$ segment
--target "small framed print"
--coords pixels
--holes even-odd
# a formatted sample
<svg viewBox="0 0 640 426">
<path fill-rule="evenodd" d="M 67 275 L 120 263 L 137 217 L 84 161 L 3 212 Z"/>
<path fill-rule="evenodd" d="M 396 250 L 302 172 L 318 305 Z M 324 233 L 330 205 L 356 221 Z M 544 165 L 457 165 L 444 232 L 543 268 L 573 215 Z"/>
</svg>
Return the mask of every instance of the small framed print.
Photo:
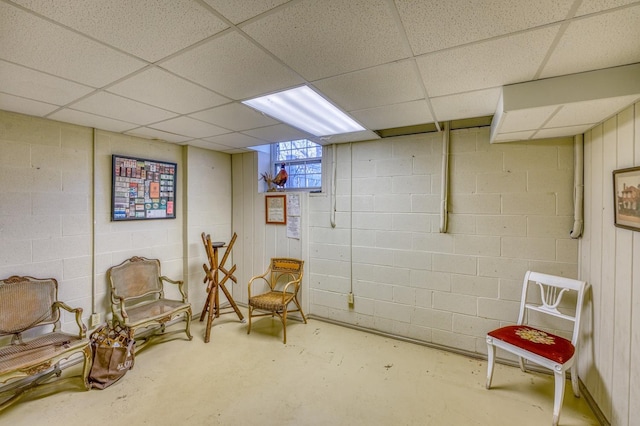
<svg viewBox="0 0 640 426">
<path fill-rule="evenodd" d="M 613 170 L 614 200 L 614 223 L 616 227 L 624 228 L 636 231 L 640 231 L 640 167 Z"/>
<path fill-rule="evenodd" d="M 266 224 L 286 224 L 287 215 L 286 200 L 286 194 L 280 195 L 265 195 L 265 204 Z"/>
</svg>

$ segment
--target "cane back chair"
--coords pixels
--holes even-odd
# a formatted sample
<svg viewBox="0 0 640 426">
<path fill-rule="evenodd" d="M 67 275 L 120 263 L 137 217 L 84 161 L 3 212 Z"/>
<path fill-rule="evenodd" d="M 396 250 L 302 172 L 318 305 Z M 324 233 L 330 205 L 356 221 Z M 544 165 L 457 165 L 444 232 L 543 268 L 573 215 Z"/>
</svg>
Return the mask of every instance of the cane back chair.
<svg viewBox="0 0 640 426">
<path fill-rule="evenodd" d="M 248 306 L 249 310 L 248 335 L 251 330 L 252 318 L 270 315 L 278 315 L 283 325 L 283 343 L 286 343 L 286 336 L 287 314 L 293 312 L 300 312 L 305 325 L 307 321 L 298 299 L 298 294 L 302 283 L 304 261 L 291 258 L 272 258 L 269 267 L 265 273 L 251 278 L 248 285 Z M 262 281 L 264 292 L 254 295 L 253 286 Z M 288 307 L 290 303 L 294 303 L 297 309 L 290 310 Z M 263 313 L 255 313 L 256 309 Z"/>
<path fill-rule="evenodd" d="M 586 285 L 583 281 L 528 271 L 524 278 L 520 308 L 517 324 L 505 326 L 489 332 L 486 337 L 488 348 L 488 364 L 486 389 L 491 387 L 496 347 L 518 356 L 520 368 L 525 371 L 525 360 L 554 371 L 555 391 L 552 425 L 557 426 L 563 401 L 566 378 L 566 372 L 570 371 L 574 396 L 579 397 L 577 362 L 578 354 L 580 319 Z M 570 340 L 544 330 L 539 326 L 533 327 L 530 323 L 544 324 L 544 328 L 548 330 L 551 324 L 555 324 L 553 318 L 559 318 L 572 323 Z M 565 304 L 561 303 L 565 294 L 569 300 Z"/>
<path fill-rule="evenodd" d="M 187 336 L 188 340 L 192 340 L 190 325 L 192 316 L 191 305 L 188 301 L 182 280 L 173 280 L 161 274 L 160 260 L 135 256 L 107 270 L 107 275 L 110 286 L 111 302 L 111 308 L 114 324 L 119 324 L 124 327 L 129 327 L 134 334 L 136 330 L 155 326 L 159 326 L 159 333 L 153 333 L 145 338 L 136 337 L 136 351 L 140 350 L 149 342 L 152 337 L 159 337 L 165 334 L 165 324 L 182 315 L 186 324 L 184 330 Z M 180 300 L 169 299 L 165 297 L 164 283 L 175 285 L 180 293 Z"/>
<path fill-rule="evenodd" d="M 60 377 L 63 368 L 73 364 L 62 362 L 72 357 L 76 358 L 81 357 L 84 362 L 81 376 L 86 391 L 90 389 L 88 378 L 92 363 L 90 342 L 86 335 L 87 328 L 82 321 L 82 307 L 72 308 L 57 298 L 58 286 L 57 280 L 53 278 L 44 279 L 25 276 L 13 276 L 0 281 L 0 348 L 0 392 L 1 398 L 0 411 L 12 405 L 29 392 L 42 384 L 48 384 L 53 375 Z M 69 327 L 73 332 L 66 332 L 62 330 L 61 311 L 66 311 L 75 318 L 75 323 L 71 321 Z M 67 378 L 75 380 L 75 375 Z"/>
</svg>

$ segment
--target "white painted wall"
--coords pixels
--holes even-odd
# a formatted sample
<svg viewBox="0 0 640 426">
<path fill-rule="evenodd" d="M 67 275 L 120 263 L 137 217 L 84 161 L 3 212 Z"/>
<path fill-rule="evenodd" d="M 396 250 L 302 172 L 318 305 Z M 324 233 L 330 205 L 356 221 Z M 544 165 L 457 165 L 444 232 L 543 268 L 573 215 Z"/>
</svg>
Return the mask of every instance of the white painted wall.
<svg viewBox="0 0 640 426">
<path fill-rule="evenodd" d="M 186 282 L 194 313 L 199 312 L 204 304 L 204 292 L 202 262 L 206 258 L 200 237 L 202 230 L 227 239 L 231 234 L 231 155 L 101 131 L 95 132 L 95 161 L 93 130 L 89 128 L 0 111 L 0 276 L 27 275 L 56 278 L 59 283 L 59 298 L 74 307 L 82 307 L 85 324 L 94 309 L 103 315 L 110 311 L 105 270 L 134 255 L 160 259 L 163 275 Z M 178 196 L 175 219 L 163 220 L 111 222 L 111 154 L 119 154 L 173 162 L 177 164 Z M 69 315 L 63 321 L 74 322 Z M 95 270 L 92 268 L 95 248 Z M 95 210 L 95 226 L 92 218 Z"/>
<path fill-rule="evenodd" d="M 485 353 L 484 332 L 515 317 L 522 273 L 528 268 L 569 276 L 579 276 L 592 284 L 592 300 L 585 319 L 585 343 L 580 362 L 581 378 L 605 415 L 616 425 L 633 425 L 640 400 L 640 369 L 633 355 L 640 347 L 640 291 L 632 291 L 640 285 L 640 239 L 635 232 L 613 227 L 611 170 L 640 164 L 640 108 L 637 104 L 585 134 L 585 232 L 580 244 L 580 269 L 576 241 L 570 240 L 573 156 L 571 139 L 561 139 L 528 143 L 490 145 L 486 128 L 452 132 L 451 146 L 450 234 L 438 234 L 440 136 L 433 134 L 338 145 L 337 227 L 329 226 L 331 200 L 328 193 L 303 195 L 302 240 L 288 240 L 285 227 L 264 224 L 264 194 L 259 193 L 258 154 L 227 155 L 97 131 L 95 169 L 92 157 L 92 129 L 0 111 L 0 276 L 27 275 L 58 278 L 61 298 L 73 306 L 84 307 L 86 321 L 95 303 L 101 313 L 107 312 L 105 270 L 133 254 L 161 258 L 165 275 L 188 280 L 190 297 L 202 298 L 202 275 L 198 275 L 205 257 L 199 250 L 201 231 L 226 241 L 235 230 L 239 234 L 232 258 L 238 265 L 238 284 L 232 285 L 235 299 L 246 302 L 246 283 L 252 274 L 264 271 L 269 256 L 290 255 L 307 260 L 303 303 L 308 313 L 457 349 Z M 115 153 L 178 162 L 179 190 L 185 195 L 177 205 L 177 220 L 110 223 L 110 154 Z M 96 297 L 92 291 L 93 198 L 95 194 Z M 352 310 L 346 302 L 352 283 L 356 301 Z M 197 313 L 204 300 L 192 300 Z M 95 191 L 90 186 L 95 175 Z"/>
<path fill-rule="evenodd" d="M 640 409 L 640 366 L 637 361 L 640 342 L 640 233 L 614 226 L 612 170 L 640 166 L 640 104 L 635 104 L 585 134 L 585 232 L 580 244 L 580 277 L 591 284 L 592 296 L 585 320 L 585 346 L 581 352 L 580 368 L 581 378 L 603 413 L 612 424 L 622 426 L 638 424 L 637 414 Z"/>
<path fill-rule="evenodd" d="M 451 181 L 449 234 L 439 234 L 441 135 L 433 134 L 392 138 L 376 141 L 337 145 L 336 227 L 332 228 L 330 222 L 331 197 L 328 193 L 308 195 L 308 219 L 302 228 L 309 228 L 300 248 L 282 236 L 284 228 L 264 224 L 263 194 L 257 194 L 257 154 L 234 156 L 234 178 L 247 183 L 243 191 L 234 192 L 234 229 L 244 229 L 244 265 L 251 265 L 252 272 L 260 271 L 268 258 L 276 254 L 294 255 L 299 252 L 307 262 L 309 314 L 470 352 L 486 353 L 485 333 L 491 329 L 516 319 L 522 281 L 525 271 L 530 269 L 573 277 L 577 277 L 578 243 L 568 237 L 573 221 L 572 195 L 573 153 L 572 140 L 568 138 L 528 143 L 490 145 L 488 128 L 453 131 L 451 137 Z M 326 147 L 324 166 L 329 171 L 331 164 L 330 147 Z M 354 308 L 348 306 L 347 295 L 352 289 L 355 296 Z"/>
<path fill-rule="evenodd" d="M 211 235 L 212 241 L 222 241 L 228 243 L 232 237 L 231 216 L 231 196 L 232 192 L 231 169 L 231 155 L 189 146 L 184 148 L 186 153 L 187 187 L 186 196 L 182 201 L 186 208 L 185 218 L 187 237 L 185 259 L 187 263 L 185 267 L 188 271 L 189 297 L 193 307 L 194 314 L 200 312 L 204 306 L 206 299 L 206 286 L 203 282 L 204 272 L 202 265 L 208 262 L 201 237 L 202 232 Z M 219 251 L 221 258 L 225 249 Z M 221 300 L 225 300 L 221 291 Z M 226 264 L 229 269 L 231 263 Z"/>
<path fill-rule="evenodd" d="M 516 319 L 522 279 L 526 270 L 531 269 L 573 277 L 577 275 L 577 242 L 569 238 L 572 221 L 572 180 L 573 162 L 572 141 L 566 139 L 519 144 L 489 145 L 487 128 L 454 131 L 451 135 L 450 201 L 449 234 L 438 234 L 440 189 L 441 134 L 413 136 L 338 146 L 338 198 L 337 226 L 333 230 L 329 224 L 329 198 L 311 197 L 310 239 L 312 312 L 320 316 L 470 352 L 486 353 L 485 332 Z M 348 307 L 347 296 L 352 284 L 355 297 L 354 309 Z"/>
</svg>

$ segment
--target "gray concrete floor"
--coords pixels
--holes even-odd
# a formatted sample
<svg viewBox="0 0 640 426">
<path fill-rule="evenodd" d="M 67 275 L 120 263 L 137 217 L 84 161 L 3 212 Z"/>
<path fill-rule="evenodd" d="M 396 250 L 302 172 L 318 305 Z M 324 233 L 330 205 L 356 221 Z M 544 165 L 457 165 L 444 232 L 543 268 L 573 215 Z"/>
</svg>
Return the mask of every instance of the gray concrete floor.
<svg viewBox="0 0 640 426">
<path fill-rule="evenodd" d="M 521 372 L 518 368 L 496 365 L 492 390 L 485 390 L 486 362 L 452 353 L 314 320 L 304 323 L 289 321 L 287 345 L 282 344 L 280 320 L 267 317 L 255 320 L 251 335 L 246 334 L 246 326 L 233 315 L 224 315 L 214 321 L 210 343 L 204 343 L 204 325 L 195 318 L 192 324 L 193 341 L 187 341 L 184 334 L 177 334 L 171 341 L 149 345 L 137 354 L 134 368 L 119 382 L 104 390 L 81 391 L 77 380 L 56 389 L 36 390 L 0 414 L 0 424 L 15 425 L 349 425 L 551 425 L 553 398 L 553 379 L 550 375 Z M 583 398 L 574 398 L 568 381 L 560 421 L 561 425 L 598 425 L 597 420 Z"/>
</svg>

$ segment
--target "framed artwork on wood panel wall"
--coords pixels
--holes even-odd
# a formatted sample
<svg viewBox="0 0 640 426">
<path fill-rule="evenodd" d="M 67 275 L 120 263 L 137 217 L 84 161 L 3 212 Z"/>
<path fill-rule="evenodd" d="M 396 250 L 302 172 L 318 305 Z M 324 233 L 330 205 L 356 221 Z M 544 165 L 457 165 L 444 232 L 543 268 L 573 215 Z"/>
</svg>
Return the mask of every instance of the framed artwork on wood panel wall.
<svg viewBox="0 0 640 426">
<path fill-rule="evenodd" d="M 636 231 L 640 231 L 640 167 L 613 170 L 614 200 L 614 221 L 615 226 Z"/>
</svg>

